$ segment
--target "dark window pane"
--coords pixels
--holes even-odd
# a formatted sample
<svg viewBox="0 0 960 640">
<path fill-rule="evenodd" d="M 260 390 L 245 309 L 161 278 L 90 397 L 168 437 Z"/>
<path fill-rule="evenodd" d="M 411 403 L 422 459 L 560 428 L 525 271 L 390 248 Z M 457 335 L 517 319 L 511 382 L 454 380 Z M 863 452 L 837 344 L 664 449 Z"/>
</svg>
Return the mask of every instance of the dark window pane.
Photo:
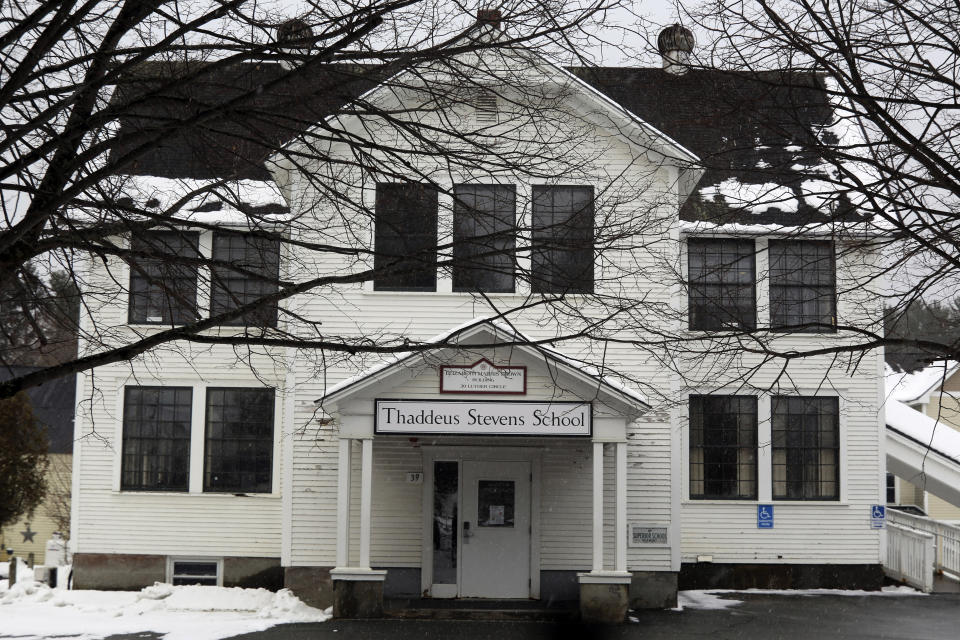
<svg viewBox="0 0 960 640">
<path fill-rule="evenodd" d="M 772 453 L 773 499 L 800 500 L 839 500 L 839 403 L 836 397 L 775 396 L 772 400 Z"/>
<path fill-rule="evenodd" d="M 216 264 L 211 266 L 211 314 L 215 315 L 255 301 L 265 296 L 276 292 L 278 287 L 280 241 L 275 239 L 257 238 L 238 233 L 216 232 L 213 237 L 213 259 Z M 277 322 L 277 303 L 273 302 L 223 324 L 267 327 L 275 327 Z"/>
<path fill-rule="evenodd" d="M 755 255 L 754 242 L 750 240 L 720 239 L 692 239 L 688 240 L 688 276 L 689 328 L 697 330 L 755 329 L 756 325 L 755 270 Z"/>
<path fill-rule="evenodd" d="M 771 328 L 784 329 L 801 332 L 830 332 L 835 330 L 836 316 L 835 256 L 833 243 L 829 241 L 815 241 L 771 240 L 769 244 Z"/>
<path fill-rule="evenodd" d="M 458 291 L 513 292 L 516 227 L 516 204 L 515 187 L 511 185 L 455 185 L 453 218 L 454 228 L 453 269 L 453 290 Z"/>
<path fill-rule="evenodd" d="M 434 291 L 436 287 L 437 249 L 437 220 L 438 198 L 436 189 L 424 184 L 390 183 L 380 183 L 376 185 L 375 238 L 375 250 L 374 265 L 376 272 L 374 283 L 374 290 L 399 291 Z"/>
<path fill-rule="evenodd" d="M 896 504 L 896 480 L 894 474 L 890 473 L 886 473 L 886 502 L 890 504 Z"/>
<path fill-rule="evenodd" d="M 689 426 L 690 456 L 690 497 L 716 499 L 756 499 L 757 399 L 752 396 L 691 395 L 689 399 L 690 422 Z"/>
<path fill-rule="evenodd" d="M 191 232 L 152 232 L 131 238 L 131 251 L 140 255 L 130 258 L 129 319 L 130 323 L 179 324 L 195 321 L 197 317 L 196 295 L 197 289 L 197 263 L 182 259 L 196 260 L 198 255 L 199 234 Z"/>
<path fill-rule="evenodd" d="M 455 584 L 457 580 L 458 475 L 458 462 L 438 461 L 434 463 L 434 521 L 433 530 L 433 583 L 438 584 Z"/>
<path fill-rule="evenodd" d="M 121 467 L 121 490 L 187 491 L 188 487 L 192 392 L 191 388 L 137 387 L 126 387 L 124 395 L 123 438 L 123 451 Z"/>
<path fill-rule="evenodd" d="M 515 481 L 485 480 L 478 480 L 478 506 L 477 527 L 497 527 L 510 528 L 514 527 L 515 487 Z"/>
<path fill-rule="evenodd" d="M 250 492 L 266 493 L 272 491 L 272 482 L 274 414 L 274 390 L 259 388 L 209 388 L 207 395 L 207 410 L 204 465 L 204 491 L 245 493 Z"/>
<path fill-rule="evenodd" d="M 592 293 L 594 285 L 594 195 L 592 187 L 572 186 L 533 186 L 533 195 L 532 218 L 531 286 L 534 293 Z"/>
</svg>

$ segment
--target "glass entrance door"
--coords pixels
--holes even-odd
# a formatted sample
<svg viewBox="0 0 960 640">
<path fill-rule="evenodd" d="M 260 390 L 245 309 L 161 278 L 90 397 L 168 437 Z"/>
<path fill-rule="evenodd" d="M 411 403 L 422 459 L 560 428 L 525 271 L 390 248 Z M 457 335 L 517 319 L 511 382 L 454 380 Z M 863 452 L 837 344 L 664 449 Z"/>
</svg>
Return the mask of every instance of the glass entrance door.
<svg viewBox="0 0 960 640">
<path fill-rule="evenodd" d="M 437 598 L 452 598 L 458 596 L 458 523 L 459 489 L 459 463 L 454 461 L 434 461 L 433 520 L 432 532 L 433 540 L 433 583 L 430 594 Z"/>
<path fill-rule="evenodd" d="M 528 598 L 530 594 L 530 545 L 531 515 L 530 510 L 531 466 L 529 461 L 463 461 L 462 477 L 463 508 L 461 518 L 461 547 L 460 596 L 486 598 Z"/>
</svg>

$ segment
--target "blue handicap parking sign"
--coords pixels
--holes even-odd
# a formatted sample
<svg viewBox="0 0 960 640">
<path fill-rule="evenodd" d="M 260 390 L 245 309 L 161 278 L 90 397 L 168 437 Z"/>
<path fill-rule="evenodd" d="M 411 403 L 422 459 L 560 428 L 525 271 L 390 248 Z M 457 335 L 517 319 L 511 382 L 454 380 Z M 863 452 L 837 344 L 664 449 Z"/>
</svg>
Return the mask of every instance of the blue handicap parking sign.
<svg viewBox="0 0 960 640">
<path fill-rule="evenodd" d="M 757 527 L 763 529 L 770 529 L 774 528 L 774 506 L 769 504 L 762 504 L 757 506 Z"/>
<path fill-rule="evenodd" d="M 885 505 L 872 505 L 871 510 L 871 528 L 879 529 L 884 527 L 885 519 Z"/>
</svg>

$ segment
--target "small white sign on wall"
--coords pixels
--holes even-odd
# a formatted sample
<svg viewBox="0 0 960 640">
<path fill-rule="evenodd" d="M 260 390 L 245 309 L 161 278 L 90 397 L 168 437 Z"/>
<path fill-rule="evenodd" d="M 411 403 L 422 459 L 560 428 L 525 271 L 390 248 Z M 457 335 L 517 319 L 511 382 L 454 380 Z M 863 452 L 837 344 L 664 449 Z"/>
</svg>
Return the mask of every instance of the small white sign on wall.
<svg viewBox="0 0 960 640">
<path fill-rule="evenodd" d="M 423 480 L 423 472 L 406 472 L 406 482 L 412 484 L 422 484 Z"/>
<path fill-rule="evenodd" d="M 483 358 L 470 365 L 465 366 L 455 365 L 444 365 L 440 367 L 440 393 L 497 394 L 522 395 L 526 393 L 526 366 L 498 366 Z"/>
<path fill-rule="evenodd" d="M 669 529 L 666 525 L 654 525 L 634 522 L 629 524 L 628 529 L 628 546 L 632 547 L 655 546 L 669 546 L 669 537 L 668 533 Z"/>
</svg>

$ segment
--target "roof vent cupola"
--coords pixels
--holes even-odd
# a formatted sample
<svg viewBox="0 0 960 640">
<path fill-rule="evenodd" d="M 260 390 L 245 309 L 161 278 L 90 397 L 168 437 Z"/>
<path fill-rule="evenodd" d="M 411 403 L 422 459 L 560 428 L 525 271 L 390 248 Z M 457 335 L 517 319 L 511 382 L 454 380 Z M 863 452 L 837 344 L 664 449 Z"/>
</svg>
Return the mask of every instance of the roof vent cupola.
<svg viewBox="0 0 960 640">
<path fill-rule="evenodd" d="M 314 39 L 313 31 L 310 25 L 298 18 L 294 18 L 281 23 L 277 28 L 276 42 L 284 58 L 281 63 L 288 67 L 298 64 L 310 55 Z"/>
<path fill-rule="evenodd" d="M 662 30 L 659 35 L 657 41 L 658 49 L 663 58 L 663 69 L 669 73 L 676 75 L 682 75 L 689 70 L 690 58 L 695 45 L 695 40 L 692 31 L 677 23 Z"/>
</svg>

